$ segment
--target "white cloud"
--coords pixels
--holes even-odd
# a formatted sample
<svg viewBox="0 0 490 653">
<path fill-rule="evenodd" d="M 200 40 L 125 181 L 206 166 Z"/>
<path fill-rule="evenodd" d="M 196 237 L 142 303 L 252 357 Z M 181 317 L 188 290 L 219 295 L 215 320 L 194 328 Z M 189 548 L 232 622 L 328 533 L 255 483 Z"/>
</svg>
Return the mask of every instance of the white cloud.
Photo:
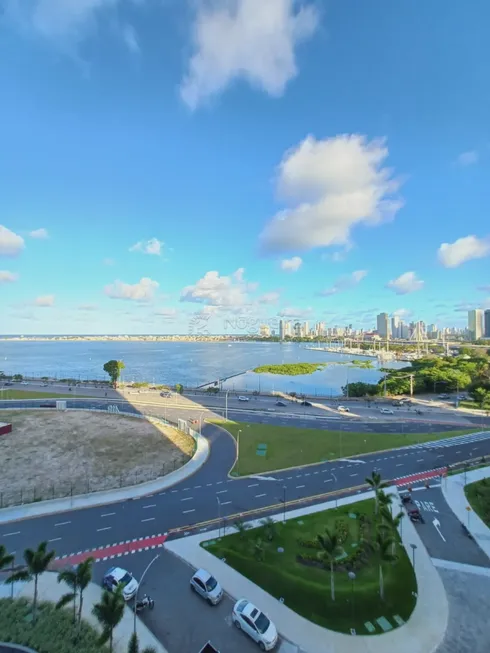
<svg viewBox="0 0 490 653">
<path fill-rule="evenodd" d="M 393 316 L 399 317 L 401 319 L 406 319 L 412 316 L 413 312 L 413 311 L 410 310 L 405 308 L 402 308 L 398 309 L 393 312 Z"/>
<path fill-rule="evenodd" d="M 31 231 L 29 234 L 30 237 L 36 239 L 47 239 L 48 237 L 48 233 L 46 229 L 44 228 L 39 228 L 39 229 Z"/>
<path fill-rule="evenodd" d="M 298 74 L 295 53 L 295 49 L 298 43 L 310 37 L 317 30 L 319 15 L 313 6 L 294 0 L 211 0 L 198 0 L 196 17 L 193 29 L 194 54 L 190 60 L 187 74 L 180 87 L 181 99 L 193 110 L 206 100 L 221 93 L 235 80 L 242 79 L 273 97 L 282 96 L 288 82 Z"/>
<path fill-rule="evenodd" d="M 460 154 L 457 159 L 457 163 L 462 166 L 466 167 L 467 166 L 472 165 L 477 163 L 479 159 L 479 153 L 475 150 L 470 150 L 472 151 L 467 151 Z"/>
<path fill-rule="evenodd" d="M 4 270 L 0 270 L 0 284 L 14 282 L 18 280 L 18 274 L 8 271 Z"/>
<path fill-rule="evenodd" d="M 35 299 L 34 304 L 35 306 L 42 307 L 51 307 L 54 305 L 55 297 L 54 295 L 43 295 L 45 296 L 40 296 Z"/>
<path fill-rule="evenodd" d="M 295 272 L 300 268 L 303 262 L 301 258 L 296 256 L 289 259 L 283 259 L 281 262 L 281 269 L 285 271 Z"/>
<path fill-rule="evenodd" d="M 490 237 L 480 239 L 473 235 L 469 235 L 455 241 L 454 243 L 443 243 L 439 248 L 438 253 L 438 257 L 443 266 L 450 268 L 455 268 L 468 261 L 474 259 L 482 258 L 490 254 Z"/>
<path fill-rule="evenodd" d="M 112 284 L 106 286 L 104 290 L 105 294 L 111 298 L 116 299 L 130 300 L 140 302 L 147 302 L 152 300 L 155 292 L 159 286 L 158 282 L 146 277 L 141 279 L 137 284 L 128 284 L 121 281 L 117 280 Z"/>
<path fill-rule="evenodd" d="M 417 278 L 416 272 L 410 271 L 401 275 L 397 278 L 388 282 L 386 287 L 393 290 L 397 295 L 403 295 L 421 290 L 424 286 L 425 282 Z"/>
<path fill-rule="evenodd" d="M 320 292 L 320 295 L 327 296 L 333 295 L 338 293 L 343 292 L 352 288 L 361 282 L 368 274 L 366 270 L 359 270 L 352 273 L 352 274 L 343 276 L 338 279 L 333 286 Z"/>
<path fill-rule="evenodd" d="M 295 307 L 286 307 L 278 313 L 279 317 L 288 318 L 305 318 L 312 314 L 312 308 L 310 307 L 303 309 Z"/>
<path fill-rule="evenodd" d="M 217 307 L 235 308 L 242 307 L 249 303 L 249 297 L 248 293 L 256 290 L 258 284 L 254 283 L 249 283 L 244 281 L 244 269 L 240 268 L 230 276 L 220 276 L 218 271 L 209 271 L 193 285 L 187 286 L 182 290 L 180 300 L 182 302 L 192 302 L 201 303 Z"/>
<path fill-rule="evenodd" d="M 257 302 L 261 304 L 276 304 L 278 301 L 280 297 L 280 293 L 276 291 L 272 291 L 264 294 L 258 298 Z"/>
<path fill-rule="evenodd" d="M 138 37 L 136 32 L 133 26 L 129 25 L 125 25 L 122 29 L 122 37 L 125 44 L 130 52 L 134 54 L 140 54 L 140 47 Z"/>
<path fill-rule="evenodd" d="M 24 249 L 25 243 L 22 237 L 0 224 L 0 255 L 7 256 L 16 256 Z"/>
<path fill-rule="evenodd" d="M 307 250 L 317 247 L 337 245 L 350 246 L 351 231 L 358 224 L 372 226 L 392 218 L 402 206 L 402 201 L 394 196 L 400 185 L 399 181 L 392 178 L 392 170 L 382 166 L 389 152 L 383 140 L 367 141 L 366 137 L 356 134 L 346 134 L 318 141 L 310 135 L 296 147 L 286 153 L 278 169 L 278 189 L 281 196 L 294 205 L 280 212 L 267 224 L 260 237 L 261 248 L 264 253 L 297 250 Z"/>
<path fill-rule="evenodd" d="M 164 245 L 163 241 L 160 241 L 156 238 L 152 238 L 147 241 L 141 241 L 130 247 L 129 251 L 137 251 L 142 252 L 146 254 L 153 255 L 161 255 L 161 249 Z"/>
</svg>

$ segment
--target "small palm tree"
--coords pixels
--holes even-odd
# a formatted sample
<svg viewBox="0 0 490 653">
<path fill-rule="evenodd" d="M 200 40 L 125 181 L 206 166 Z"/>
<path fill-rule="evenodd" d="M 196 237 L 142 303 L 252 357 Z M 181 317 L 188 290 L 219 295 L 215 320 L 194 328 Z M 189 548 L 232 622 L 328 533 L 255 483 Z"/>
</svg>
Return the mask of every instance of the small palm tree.
<svg viewBox="0 0 490 653">
<path fill-rule="evenodd" d="M 334 570 L 334 564 L 337 557 L 342 551 L 337 533 L 333 533 L 326 528 L 323 536 L 319 534 L 316 536 L 321 549 L 318 553 L 319 559 L 326 561 L 330 566 L 331 595 L 332 601 L 335 601 Z"/>
<path fill-rule="evenodd" d="M 139 645 L 139 641 L 136 632 L 133 632 L 130 639 L 128 647 L 128 653 L 140 653 Z M 145 647 L 141 653 L 157 653 L 156 648 L 152 647 Z"/>
<path fill-rule="evenodd" d="M 272 541 L 276 534 L 276 523 L 270 516 L 261 520 L 260 522 L 264 529 L 265 535 L 267 540 Z"/>
<path fill-rule="evenodd" d="M 247 531 L 250 529 L 250 524 L 245 522 L 241 519 L 237 519 L 234 523 L 234 525 L 241 539 L 245 539 Z"/>
<path fill-rule="evenodd" d="M 24 559 L 26 564 L 26 568 L 13 573 L 6 579 L 6 583 L 34 581 L 34 591 L 32 609 L 34 623 L 36 619 L 36 615 L 38 598 L 38 585 L 39 577 L 47 570 L 49 565 L 55 556 L 55 551 L 47 551 L 47 542 L 41 542 L 36 550 L 28 549 L 24 550 Z"/>
<path fill-rule="evenodd" d="M 365 480 L 367 484 L 371 486 L 375 493 L 375 509 L 376 515 L 378 512 L 378 502 L 380 490 L 387 487 L 388 485 L 387 483 L 382 481 L 381 476 L 378 472 L 373 471 L 371 477 L 367 477 Z"/>
<path fill-rule="evenodd" d="M 58 582 L 65 582 L 72 591 L 61 597 L 56 606 L 58 609 L 64 606 L 73 600 L 74 610 L 74 622 L 77 621 L 79 626 L 81 622 L 83 603 L 83 593 L 91 581 L 92 577 L 92 569 L 94 558 L 89 557 L 74 568 L 64 570 L 58 574 Z M 77 594 L 79 599 L 78 614 L 78 619 L 76 616 L 76 604 Z"/>
<path fill-rule="evenodd" d="M 109 647 L 110 653 L 113 651 L 113 633 L 115 628 L 120 622 L 124 616 L 125 603 L 122 592 L 122 586 L 118 586 L 114 592 L 110 592 L 107 590 L 103 590 L 100 602 L 94 605 L 92 609 L 92 613 L 96 618 L 103 631 L 98 643 L 103 644 L 109 641 Z"/>
<path fill-rule="evenodd" d="M 251 547 L 251 549 L 252 553 L 257 560 L 259 561 L 263 561 L 265 551 L 262 539 L 261 538 L 257 538 L 252 542 Z"/>
<path fill-rule="evenodd" d="M 397 558 L 396 554 L 392 553 L 392 549 L 394 538 L 387 534 L 384 530 L 381 530 L 376 533 L 375 541 L 370 545 L 376 556 L 379 570 L 379 586 L 380 598 L 384 601 L 384 587 L 383 564 L 389 562 L 394 562 Z"/>
<path fill-rule="evenodd" d="M 5 546 L 0 544 L 0 570 L 1 570 L 9 566 L 13 563 L 15 556 L 11 554 L 8 554 L 6 549 Z"/>
</svg>

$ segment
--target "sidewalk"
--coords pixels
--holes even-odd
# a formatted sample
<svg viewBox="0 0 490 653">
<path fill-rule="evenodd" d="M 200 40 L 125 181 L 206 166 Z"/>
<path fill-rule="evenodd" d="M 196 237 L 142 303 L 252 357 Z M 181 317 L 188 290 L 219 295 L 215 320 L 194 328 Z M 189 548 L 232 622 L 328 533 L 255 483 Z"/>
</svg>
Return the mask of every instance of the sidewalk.
<svg viewBox="0 0 490 653">
<path fill-rule="evenodd" d="M 38 591 L 40 601 L 50 601 L 55 603 L 70 589 L 63 583 L 57 583 L 57 573 L 45 572 L 39 579 Z M 114 653 L 126 653 L 130 637 L 133 631 L 133 623 L 134 615 L 130 608 L 126 607 L 123 618 L 114 631 Z M 92 613 L 92 606 L 100 601 L 101 587 L 91 582 L 84 592 L 84 601 L 82 609 L 82 617 L 101 633 L 101 628 Z M 152 645 L 158 653 L 168 653 L 165 649 L 146 626 L 137 617 L 137 632 L 141 650 Z M 13 587 L 14 591 L 14 598 L 25 597 L 32 598 L 34 582 L 28 583 L 15 583 Z M 11 589 L 10 585 L 0 584 L 0 598 L 10 597 Z"/>
<path fill-rule="evenodd" d="M 473 510 L 467 511 L 469 504 L 464 492 L 465 482 L 465 472 L 459 474 L 448 476 L 441 488 L 446 501 L 456 516 L 468 529 L 477 543 L 487 556 L 490 558 L 490 529 Z M 490 478 L 490 466 L 466 472 L 466 485 L 486 478 Z"/>
<path fill-rule="evenodd" d="M 417 552 L 415 570 L 418 587 L 418 597 L 415 609 L 407 623 L 400 627 L 387 633 L 373 636 L 351 636 L 331 631 L 314 624 L 293 611 L 200 546 L 200 542 L 218 537 L 218 531 L 210 532 L 166 542 L 166 548 L 195 567 L 203 567 L 218 579 L 225 591 L 235 599 L 246 597 L 262 609 L 272 619 L 281 635 L 298 646 L 307 653 L 395 653 L 433 653 L 443 640 L 448 621 L 448 602 L 442 581 L 429 556 L 414 526 L 408 519 L 404 519 L 401 538 L 410 561 L 412 557 L 411 544 L 416 544 Z M 336 501 L 330 501 L 323 504 L 291 511 L 286 514 L 286 519 L 294 519 L 300 516 L 335 507 Z M 338 505 L 345 505 L 374 497 L 373 491 L 338 500 Z M 390 487 L 385 492 L 397 495 L 397 487 Z M 282 513 L 273 517 L 277 521 L 282 521 Z M 259 521 L 249 522 L 257 527 Z M 392 509 L 397 510 L 396 504 Z"/>
<path fill-rule="evenodd" d="M 193 457 L 182 467 L 164 476 L 145 483 L 127 487 L 64 498 L 50 500 L 0 509 L 0 524 L 18 520 L 107 504 L 150 495 L 164 490 L 176 484 L 181 482 L 195 473 L 205 464 L 210 452 L 210 447 L 207 439 L 198 435 L 196 451 Z"/>
</svg>

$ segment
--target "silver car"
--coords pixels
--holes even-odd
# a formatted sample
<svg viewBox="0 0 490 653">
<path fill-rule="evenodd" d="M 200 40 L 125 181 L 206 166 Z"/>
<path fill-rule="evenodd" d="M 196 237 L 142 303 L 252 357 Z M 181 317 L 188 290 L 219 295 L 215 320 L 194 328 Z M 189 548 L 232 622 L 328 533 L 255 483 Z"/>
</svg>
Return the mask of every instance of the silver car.
<svg viewBox="0 0 490 653">
<path fill-rule="evenodd" d="M 190 585 L 193 590 L 212 605 L 217 605 L 221 600 L 223 596 L 223 590 L 215 578 L 204 569 L 198 569 L 192 577 L 190 581 Z"/>
</svg>

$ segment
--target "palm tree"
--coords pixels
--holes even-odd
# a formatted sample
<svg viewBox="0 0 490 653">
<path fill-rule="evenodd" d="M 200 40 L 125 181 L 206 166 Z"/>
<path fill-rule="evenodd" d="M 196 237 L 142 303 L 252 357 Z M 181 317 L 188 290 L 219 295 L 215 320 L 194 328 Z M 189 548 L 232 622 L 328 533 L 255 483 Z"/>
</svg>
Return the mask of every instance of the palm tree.
<svg viewBox="0 0 490 653">
<path fill-rule="evenodd" d="M 92 609 L 92 613 L 96 618 L 102 627 L 103 632 L 98 643 L 103 644 L 108 641 L 110 653 L 113 651 L 113 631 L 123 618 L 125 606 L 125 602 L 122 593 L 122 586 L 118 586 L 114 592 L 110 592 L 107 590 L 103 590 L 100 602 L 94 605 Z"/>
<path fill-rule="evenodd" d="M 330 567 L 331 595 L 332 601 L 335 601 L 334 572 L 334 564 L 337 557 L 342 551 L 337 533 L 333 533 L 326 528 L 323 536 L 319 534 L 316 536 L 321 549 L 318 554 L 319 558 L 329 563 Z"/>
<path fill-rule="evenodd" d="M 396 545 L 396 541 L 398 530 L 402 520 L 405 514 L 402 510 L 395 515 L 393 515 L 389 508 L 383 505 L 380 510 L 380 514 L 382 521 L 380 525 L 383 529 L 383 527 L 387 529 L 393 539 L 392 552 L 395 555 Z"/>
<path fill-rule="evenodd" d="M 234 525 L 241 539 L 245 539 L 246 534 L 248 530 L 249 530 L 251 525 L 247 523 L 242 519 L 237 519 L 234 523 Z"/>
<path fill-rule="evenodd" d="M 377 471 L 373 471 L 371 477 L 367 477 L 365 480 L 367 484 L 371 486 L 375 493 L 375 509 L 376 515 L 378 512 L 378 508 L 379 494 L 381 489 L 388 487 L 387 483 L 382 481 L 381 476 Z"/>
<path fill-rule="evenodd" d="M 136 633 L 133 632 L 130 639 L 128 647 L 128 653 L 140 653 L 139 645 L 139 641 Z M 157 653 L 156 649 L 153 647 L 145 647 L 141 653 Z"/>
<path fill-rule="evenodd" d="M 376 534 L 375 540 L 371 544 L 371 549 L 375 552 L 377 559 L 379 571 L 379 584 L 380 598 L 384 601 L 384 587 L 383 564 L 387 562 L 393 562 L 398 558 L 392 551 L 392 547 L 394 542 L 394 538 L 386 533 L 384 530 L 379 530 Z"/>
<path fill-rule="evenodd" d="M 34 581 L 34 591 L 32 609 L 34 623 L 36 619 L 36 615 L 38 596 L 38 581 L 40 576 L 44 573 L 55 556 L 55 551 L 47 551 L 47 542 L 41 542 L 36 550 L 29 549 L 25 549 L 24 554 L 24 559 L 26 564 L 26 568 L 13 573 L 6 579 L 6 583 Z"/>
<path fill-rule="evenodd" d="M 261 520 L 260 522 L 264 529 L 265 535 L 267 540 L 272 541 L 276 534 L 276 523 L 270 516 Z"/>
<path fill-rule="evenodd" d="M 91 581 L 92 577 L 92 567 L 94 562 L 94 558 L 90 557 L 73 568 L 67 569 L 59 573 L 58 578 L 58 582 L 64 582 L 69 586 L 72 591 L 64 595 L 58 602 L 56 607 L 61 608 L 72 600 L 74 605 L 74 622 L 78 621 L 79 626 L 81 622 L 83 602 L 83 593 Z M 78 615 L 78 619 L 76 616 L 76 603 L 77 593 L 79 598 Z"/>
<path fill-rule="evenodd" d="M 251 547 L 252 553 L 257 560 L 259 561 L 263 561 L 264 557 L 264 547 L 262 539 L 259 537 L 252 542 Z"/>
<path fill-rule="evenodd" d="M 0 544 L 0 570 L 1 570 L 7 567 L 12 564 L 15 558 L 15 556 L 11 554 L 8 554 L 6 549 L 4 545 Z"/>
</svg>

